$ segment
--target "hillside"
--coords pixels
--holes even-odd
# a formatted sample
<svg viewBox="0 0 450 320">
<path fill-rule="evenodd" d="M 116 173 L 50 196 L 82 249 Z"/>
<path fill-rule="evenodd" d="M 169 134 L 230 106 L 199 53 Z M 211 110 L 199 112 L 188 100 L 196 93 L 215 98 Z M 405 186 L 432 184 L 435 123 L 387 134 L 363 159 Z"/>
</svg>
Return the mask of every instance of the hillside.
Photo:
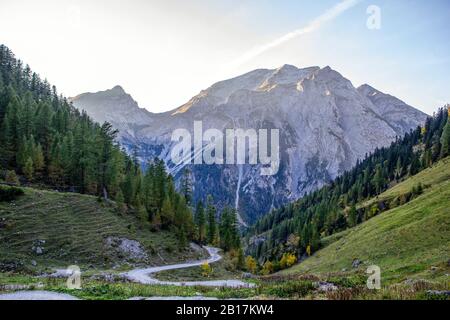
<svg viewBox="0 0 450 320">
<path fill-rule="evenodd" d="M 102 261 L 106 259 L 99 247 L 90 251 L 89 244 L 98 245 L 101 241 L 89 238 L 88 231 L 94 233 L 113 222 L 106 216 L 94 213 L 101 209 L 95 202 L 95 196 L 108 202 L 116 200 L 119 212 L 134 214 L 136 225 L 130 225 L 130 231 L 141 228 L 150 230 L 177 233 L 178 248 L 185 248 L 195 236 L 191 210 L 188 203 L 190 189 L 180 194 L 176 189 L 172 179 L 163 162 L 155 158 L 144 172 L 135 156 L 128 155 L 116 141 L 117 132 L 110 123 L 97 124 L 83 112 L 76 110 L 66 98 L 58 93 L 57 88 L 44 80 L 27 65 L 15 57 L 14 53 L 4 45 L 0 46 L 0 181 L 12 185 L 37 186 L 41 189 L 76 192 L 94 197 L 88 197 L 43 193 L 44 197 L 29 190 L 24 201 L 25 210 L 19 207 L 17 215 L 7 207 L 5 214 L 13 214 L 7 218 L 19 220 L 8 222 L 11 227 L 17 222 L 19 229 L 10 235 L 2 235 L 9 230 L 0 230 L 6 246 L 10 240 L 14 246 L 17 237 L 19 243 L 37 249 L 45 239 L 34 238 L 32 245 L 19 237 L 33 233 L 56 232 L 57 237 L 44 245 L 61 247 L 62 251 L 57 257 L 67 257 L 65 241 L 69 242 L 70 251 L 75 250 L 71 260 Z M 81 225 L 76 227 L 74 236 L 75 240 L 58 238 L 58 232 L 67 233 L 71 237 L 72 228 L 70 222 L 75 220 L 90 226 Z M 110 238 L 111 245 L 137 246 L 137 244 Z M 62 209 L 64 215 L 66 208 L 73 216 L 53 216 L 47 213 Z M 14 254 L 24 251 L 12 246 L 9 252 Z M 45 215 L 36 217 L 29 210 L 34 209 Z M 119 234 L 123 234 L 122 229 L 113 229 Z M 35 222 L 33 218 L 44 219 Z M 33 231 L 33 226 L 41 229 Z M 158 240 L 162 245 L 167 242 Z M 21 221 L 29 224 L 20 225 Z M 92 222 L 93 217 L 99 219 Z"/>
<path fill-rule="evenodd" d="M 295 201 L 273 210 L 257 221 L 247 235 L 247 253 L 253 255 L 262 263 L 268 260 L 278 262 L 284 253 L 294 253 L 298 258 L 315 252 L 323 247 L 320 240 L 343 231 L 370 219 L 380 213 L 399 206 L 408 202 L 422 193 L 424 185 L 417 184 L 399 197 L 391 201 L 383 200 L 380 195 L 400 182 L 413 177 L 420 172 L 432 166 L 449 155 L 450 131 L 450 123 L 448 115 L 450 111 L 450 106 L 446 106 L 427 119 L 424 126 L 411 131 L 402 138 L 398 138 L 388 147 L 377 149 L 360 161 L 350 170 L 345 172 L 327 185 Z"/>
<path fill-rule="evenodd" d="M 429 168 L 391 188 L 372 201 L 391 200 L 408 192 L 420 182 L 425 188 L 424 193 L 406 204 L 385 212 L 355 227 L 321 240 L 327 246 L 294 267 L 284 270 L 280 274 L 324 273 L 337 272 L 344 270 L 352 270 L 352 262 L 356 259 L 362 261 L 362 268 L 375 264 L 381 268 L 383 281 L 399 282 L 411 277 L 431 279 L 441 282 L 448 281 L 450 250 L 450 158 L 446 158 Z"/>
<path fill-rule="evenodd" d="M 158 264 L 158 265 L 197 258 L 199 253 L 191 249 L 179 250 L 178 241 L 173 232 L 165 231 L 151 232 L 149 227 L 144 225 L 133 214 L 119 214 L 114 202 L 98 201 L 97 197 L 72 193 L 63 193 L 38 190 L 30 188 L 23 188 L 26 194 L 10 202 L 0 202 L 0 268 L 4 271 L 11 269 L 17 270 L 24 269 L 32 270 L 44 267 L 65 267 L 72 264 L 94 267 L 109 268 L 125 262 L 133 263 Z M 132 241 L 125 241 L 122 246 L 117 238 L 133 240 L 137 240 L 140 245 Z M 106 244 L 109 237 L 116 237 L 111 239 L 111 245 Z M 35 268 L 32 264 L 33 260 L 37 263 Z"/>
</svg>

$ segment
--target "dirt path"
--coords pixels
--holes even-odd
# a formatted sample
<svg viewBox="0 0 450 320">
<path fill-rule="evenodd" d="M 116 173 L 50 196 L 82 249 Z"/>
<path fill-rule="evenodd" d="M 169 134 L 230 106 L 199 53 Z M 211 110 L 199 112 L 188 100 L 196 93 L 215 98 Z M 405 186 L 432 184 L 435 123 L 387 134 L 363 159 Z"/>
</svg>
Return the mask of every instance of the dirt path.
<svg viewBox="0 0 450 320">
<path fill-rule="evenodd" d="M 241 287 L 253 287 L 254 284 L 245 282 L 238 280 L 221 280 L 199 281 L 176 282 L 174 281 L 161 281 L 151 276 L 155 273 L 168 270 L 187 268 L 199 266 L 206 262 L 213 263 L 222 259 L 219 253 L 219 249 L 217 248 L 204 246 L 210 255 L 210 257 L 206 260 L 202 260 L 179 264 L 170 265 L 137 269 L 132 270 L 121 275 L 132 281 L 144 284 L 173 285 L 178 286 L 205 286 L 228 287 L 240 288 Z"/>
<path fill-rule="evenodd" d="M 145 284 L 165 285 L 186 286 L 202 286 L 225 287 L 241 288 L 244 287 L 254 287 L 254 283 L 249 283 L 238 280 L 221 280 L 199 281 L 178 282 L 172 281 L 162 281 L 152 277 L 153 274 L 161 271 L 186 268 L 198 266 L 206 262 L 213 263 L 222 259 L 218 248 L 210 247 L 204 247 L 210 255 L 209 259 L 178 264 L 136 269 L 130 271 L 122 274 L 126 278 L 134 282 Z M 17 291 L 12 293 L 0 294 L 0 300 L 78 300 L 77 298 L 68 294 L 54 292 L 41 290 L 26 290 L 22 291 Z M 171 300 L 184 299 L 209 299 L 204 297 L 154 297 L 145 299 L 167 299 Z M 58 272 L 65 272 L 67 270 L 58 270 Z M 135 297 L 135 299 L 140 299 L 139 297 Z"/>
<path fill-rule="evenodd" d="M 11 293 L 4 294 L 0 294 L 0 300 L 77 300 L 79 299 L 68 294 L 46 291 L 38 290 L 33 291 L 19 291 Z"/>
</svg>

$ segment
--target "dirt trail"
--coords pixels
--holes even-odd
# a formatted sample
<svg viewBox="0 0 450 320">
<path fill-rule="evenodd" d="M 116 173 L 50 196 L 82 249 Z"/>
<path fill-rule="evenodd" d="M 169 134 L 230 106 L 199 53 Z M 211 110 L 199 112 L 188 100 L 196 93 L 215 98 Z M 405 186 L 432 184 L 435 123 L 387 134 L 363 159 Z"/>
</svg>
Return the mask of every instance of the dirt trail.
<svg viewBox="0 0 450 320">
<path fill-rule="evenodd" d="M 152 276 L 155 273 L 168 270 L 187 268 L 199 266 L 206 262 L 209 263 L 213 263 L 222 259 L 219 253 L 219 248 L 204 247 L 211 256 L 206 260 L 201 260 L 179 264 L 169 265 L 154 267 L 135 269 L 122 274 L 123 276 L 132 281 L 144 284 L 173 285 L 178 286 L 206 286 L 229 287 L 237 288 L 246 287 L 253 287 L 254 284 L 245 282 L 238 280 L 220 280 L 198 281 L 187 281 L 183 282 L 169 281 L 164 281 L 156 279 Z"/>
</svg>

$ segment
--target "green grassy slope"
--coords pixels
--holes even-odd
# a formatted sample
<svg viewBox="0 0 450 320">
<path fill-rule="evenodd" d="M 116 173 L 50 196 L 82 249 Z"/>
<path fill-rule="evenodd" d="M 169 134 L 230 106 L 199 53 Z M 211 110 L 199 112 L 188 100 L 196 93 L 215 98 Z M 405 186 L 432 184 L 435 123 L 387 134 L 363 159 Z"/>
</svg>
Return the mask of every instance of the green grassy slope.
<svg viewBox="0 0 450 320">
<path fill-rule="evenodd" d="M 323 242 L 330 244 L 299 264 L 282 272 L 282 274 L 341 272 L 345 270 L 352 271 L 352 260 L 358 259 L 363 261 L 363 268 L 373 264 L 378 265 L 381 269 L 383 279 L 393 282 L 401 281 L 411 277 L 429 278 L 439 281 L 448 282 L 450 251 L 450 159 L 447 158 L 430 168 L 388 190 L 372 201 L 389 200 L 411 190 L 413 186 L 420 182 L 427 187 L 422 195 L 403 205 L 385 212 L 353 228 L 332 236 Z"/>
<path fill-rule="evenodd" d="M 179 252 L 176 237 L 170 232 L 152 232 L 147 228 L 139 228 L 138 220 L 132 214 L 118 214 L 114 203 L 99 202 L 96 197 L 71 193 L 62 193 L 25 188 L 25 195 L 11 202 L 0 202 L 0 263 L 11 262 L 19 262 L 28 268 L 33 269 L 30 264 L 33 259 L 40 266 L 64 267 L 71 264 L 88 265 L 103 267 L 110 267 L 121 261 L 122 257 L 113 255 L 105 249 L 105 239 L 110 236 L 122 237 L 139 241 L 143 245 L 149 256 L 148 263 L 153 264 L 163 264 L 186 259 L 192 259 L 197 257 L 189 250 Z M 45 240 L 43 254 L 38 254 L 31 249 L 36 240 Z"/>
</svg>

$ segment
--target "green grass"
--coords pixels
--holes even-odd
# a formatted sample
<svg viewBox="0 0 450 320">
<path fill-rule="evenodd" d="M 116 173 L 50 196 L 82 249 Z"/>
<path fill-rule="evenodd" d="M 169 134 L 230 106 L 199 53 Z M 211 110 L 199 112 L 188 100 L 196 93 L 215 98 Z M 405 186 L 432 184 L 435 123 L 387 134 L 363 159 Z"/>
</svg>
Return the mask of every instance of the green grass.
<svg viewBox="0 0 450 320">
<path fill-rule="evenodd" d="M 82 299 L 95 300 L 123 300 L 135 297 L 174 296 L 179 296 L 190 297 L 200 295 L 208 297 L 214 297 L 222 299 L 241 298 L 249 298 L 257 296 L 260 291 L 256 288 L 224 288 L 193 286 L 183 286 L 149 285 L 119 281 L 113 283 L 95 280 L 90 280 L 88 276 L 83 273 L 81 283 L 81 289 L 77 290 L 67 288 L 66 279 L 62 278 L 39 278 L 28 275 L 13 273 L 0 273 L 0 284 L 4 285 L 21 284 L 26 284 L 30 287 L 26 290 L 35 290 L 35 289 L 67 293 Z M 0 293 L 5 293 L 10 291 L 4 290 L 0 287 Z"/>
<path fill-rule="evenodd" d="M 432 284 L 425 282 L 419 282 L 412 286 L 393 286 L 379 290 L 369 290 L 363 286 L 366 278 L 363 272 L 344 277 L 338 273 L 319 277 L 315 275 L 274 275 L 253 280 L 258 286 L 253 288 L 219 288 L 195 286 L 177 286 L 147 285 L 124 282 L 109 283 L 104 281 L 90 280 L 88 276 L 82 275 L 81 289 L 75 290 L 67 288 L 65 279 L 45 278 L 40 278 L 14 273 L 0 273 L 0 283 L 7 284 L 29 284 L 27 290 L 45 290 L 70 294 L 81 299 L 96 300 L 122 300 L 134 297 L 177 296 L 191 297 L 196 296 L 214 297 L 220 299 L 337 299 L 341 300 L 354 299 L 442 299 L 442 296 L 438 297 L 427 294 L 425 290 L 431 289 L 436 290 L 449 290 L 444 285 Z M 326 293 L 318 292 L 314 283 L 319 280 L 332 282 L 338 286 L 339 290 Z M 10 292 L 0 286 L 0 293 Z"/>
<path fill-rule="evenodd" d="M 120 261 L 120 257 L 114 257 L 107 253 L 104 247 L 104 239 L 110 236 L 114 236 L 137 240 L 143 245 L 149 255 L 149 263 L 158 265 L 197 258 L 190 250 L 179 250 L 177 241 L 173 233 L 166 231 L 152 232 L 147 228 L 142 228 L 133 214 L 119 214 L 113 202 L 98 201 L 96 197 L 72 193 L 63 193 L 39 190 L 30 188 L 23 188 L 25 195 L 19 197 L 15 200 L 7 202 L 0 202 L 0 263 L 12 261 L 23 264 L 27 270 L 40 270 L 46 267 L 66 267 L 71 264 L 75 264 L 86 267 L 107 269 Z M 37 240 L 45 240 L 43 255 L 39 255 L 32 251 L 33 243 Z M 31 266 L 32 259 L 38 263 L 36 268 Z"/>
<path fill-rule="evenodd" d="M 296 266 L 281 272 L 282 275 L 303 274 L 323 274 L 348 270 L 343 276 L 352 273 L 352 260 L 357 259 L 363 260 L 363 264 L 361 268 L 365 270 L 368 265 L 378 265 L 381 269 L 382 280 L 386 284 L 399 283 L 409 278 L 426 279 L 438 283 L 448 285 L 450 250 L 450 162 L 448 158 L 436 165 L 397 185 L 379 196 L 378 199 L 388 199 L 409 191 L 415 185 L 419 182 L 427 186 L 422 195 L 403 205 L 385 212 L 353 228 L 332 236 L 324 240 L 327 246 Z"/>
</svg>

